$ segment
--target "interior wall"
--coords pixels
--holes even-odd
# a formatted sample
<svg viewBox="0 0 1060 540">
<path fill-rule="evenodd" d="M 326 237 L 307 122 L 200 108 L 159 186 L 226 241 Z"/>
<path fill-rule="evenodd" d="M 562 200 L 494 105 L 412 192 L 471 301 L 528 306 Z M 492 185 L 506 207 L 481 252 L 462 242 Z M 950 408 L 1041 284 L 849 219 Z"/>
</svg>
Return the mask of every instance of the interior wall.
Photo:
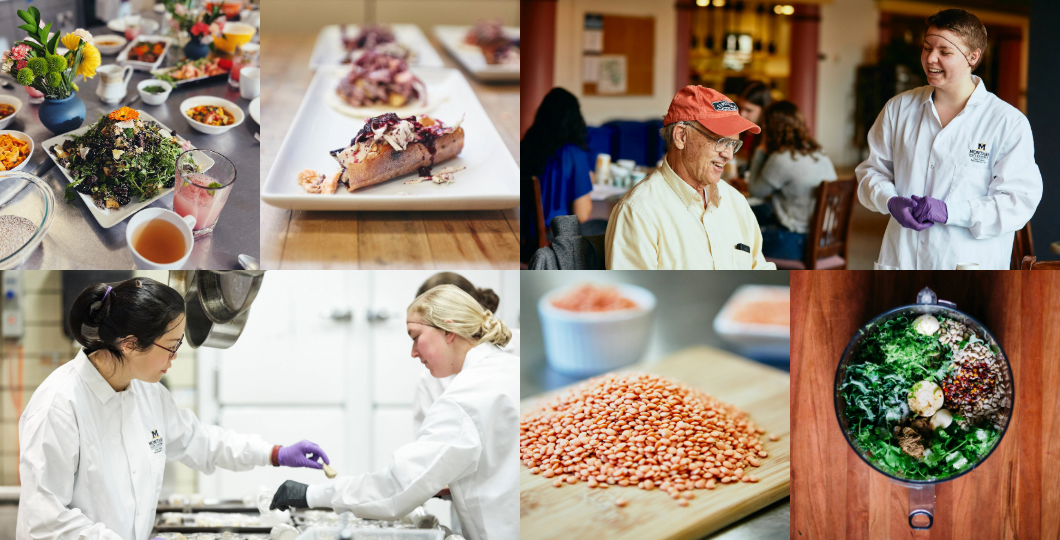
<svg viewBox="0 0 1060 540">
<path fill-rule="evenodd" d="M 262 0 L 261 30 L 263 34 L 294 34 L 315 33 L 323 26 L 333 24 L 353 24 L 369 22 L 418 24 L 427 34 L 434 25 L 468 25 L 479 19 L 501 18 L 506 26 L 519 26 L 519 0 Z"/>
<path fill-rule="evenodd" d="M 674 86 L 676 13 L 672 2 L 647 2 L 635 0 L 557 0 L 554 86 L 563 87 L 578 97 L 587 124 L 596 125 L 615 119 L 646 120 L 663 118 L 675 91 Z M 653 94 L 649 96 L 623 97 L 582 96 L 582 54 L 584 17 L 586 13 L 648 17 L 654 17 L 655 53 Z"/>
<path fill-rule="evenodd" d="M 875 62 L 879 31 L 879 13 L 874 0 L 835 0 L 830 4 L 821 5 L 821 18 L 819 40 L 819 53 L 825 57 L 818 62 L 818 74 L 815 136 L 825 152 L 836 167 L 854 167 L 862 160 L 854 143 L 855 84 L 858 65 Z"/>
<path fill-rule="evenodd" d="M 1056 100 L 1053 90 L 1060 84 L 1060 72 L 1056 68 L 1056 51 L 1060 49 L 1060 33 L 1055 32 L 1060 25 L 1060 13 L 1052 2 L 1036 0 L 1031 6 L 1029 73 L 1027 92 L 1027 112 L 1034 136 L 1036 161 L 1044 180 L 1042 201 L 1031 221 L 1036 256 L 1041 260 L 1060 258 L 1049 250 L 1051 242 L 1060 241 L 1060 214 L 1056 210 L 1056 204 L 1060 199 L 1060 187 L 1054 179 L 1060 175 L 1060 137 L 1056 136 L 1057 125 L 1060 125 L 1060 104 Z"/>
</svg>

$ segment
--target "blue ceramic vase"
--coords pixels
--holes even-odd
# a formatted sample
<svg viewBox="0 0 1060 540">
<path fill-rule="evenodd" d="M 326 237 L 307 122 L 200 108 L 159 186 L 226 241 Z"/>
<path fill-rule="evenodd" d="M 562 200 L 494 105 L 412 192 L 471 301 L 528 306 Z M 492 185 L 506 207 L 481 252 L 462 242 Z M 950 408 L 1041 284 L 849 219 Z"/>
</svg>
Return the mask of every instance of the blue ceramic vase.
<svg viewBox="0 0 1060 540">
<path fill-rule="evenodd" d="M 44 102 L 39 106 L 38 115 L 41 122 L 48 130 L 57 135 L 77 129 L 82 125 L 86 117 L 86 108 L 84 104 L 74 93 L 66 98 L 60 99 L 45 98 Z"/>
<path fill-rule="evenodd" d="M 203 58 L 207 56 L 209 52 L 209 45 L 193 37 L 183 48 L 186 57 L 190 60 L 194 60 Z"/>
</svg>

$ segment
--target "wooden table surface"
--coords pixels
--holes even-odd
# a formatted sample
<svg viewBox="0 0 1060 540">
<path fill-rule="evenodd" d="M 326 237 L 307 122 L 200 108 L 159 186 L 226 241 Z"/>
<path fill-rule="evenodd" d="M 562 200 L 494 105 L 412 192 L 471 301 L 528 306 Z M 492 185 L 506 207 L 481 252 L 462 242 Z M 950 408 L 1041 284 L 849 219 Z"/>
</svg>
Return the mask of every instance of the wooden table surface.
<svg viewBox="0 0 1060 540">
<path fill-rule="evenodd" d="M 791 539 L 1029 539 L 1060 538 L 1060 470 L 1055 461 L 1060 455 L 1060 308 L 1060 272 L 888 272 L 848 271 L 840 272 L 792 272 L 792 437 L 793 441 Z M 907 490 L 871 469 L 850 449 L 837 423 L 832 400 L 835 372 L 839 359 L 853 334 L 876 315 L 895 307 L 915 303 L 916 293 L 926 285 L 980 321 L 994 334 L 1007 353 L 1012 366 L 1016 394 L 1014 416 L 1000 445 L 979 468 L 954 480 L 937 484 L 934 526 L 928 531 L 912 531 L 908 525 Z"/>
<path fill-rule="evenodd" d="M 344 268 L 430 268 L 449 269 L 472 268 L 518 268 L 519 238 L 519 210 L 420 212 L 328 212 L 281 209 L 261 203 L 261 252 L 263 268 L 276 269 L 304 268 L 321 269 Z M 317 34 L 296 35 L 272 34 L 261 43 L 262 75 L 261 183 L 267 178 L 283 140 L 312 78 L 308 64 Z M 518 164 L 519 160 L 519 85 L 487 85 L 475 81 L 466 71 L 462 71 Z M 448 67 L 458 67 L 429 31 L 424 31 Z"/>
</svg>

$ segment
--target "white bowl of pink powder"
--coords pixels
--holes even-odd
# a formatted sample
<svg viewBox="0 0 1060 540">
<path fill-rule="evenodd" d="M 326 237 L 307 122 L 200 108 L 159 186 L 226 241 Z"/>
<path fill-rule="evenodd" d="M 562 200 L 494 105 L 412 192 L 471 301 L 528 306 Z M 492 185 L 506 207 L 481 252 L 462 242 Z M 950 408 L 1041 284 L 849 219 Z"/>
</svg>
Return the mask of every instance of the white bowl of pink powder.
<svg viewBox="0 0 1060 540">
<path fill-rule="evenodd" d="M 581 283 L 552 290 L 539 300 L 538 307 L 547 359 L 552 368 L 562 373 L 578 376 L 594 375 L 629 365 L 641 359 L 648 345 L 656 302 L 655 296 L 648 290 L 637 286 L 624 284 L 602 285 Z"/>
</svg>

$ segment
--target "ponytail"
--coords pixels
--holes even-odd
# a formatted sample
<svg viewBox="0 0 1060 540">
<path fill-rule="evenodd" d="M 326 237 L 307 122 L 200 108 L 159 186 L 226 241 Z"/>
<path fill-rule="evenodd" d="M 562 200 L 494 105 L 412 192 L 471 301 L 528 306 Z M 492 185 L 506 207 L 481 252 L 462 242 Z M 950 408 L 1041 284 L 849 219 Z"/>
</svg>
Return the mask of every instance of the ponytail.
<svg viewBox="0 0 1060 540">
<path fill-rule="evenodd" d="M 184 300 L 177 291 L 156 281 L 146 278 L 136 278 L 120 282 L 112 286 L 102 283 L 91 284 L 74 300 L 69 317 L 70 331 L 77 341 L 89 352 L 107 350 L 120 362 L 124 360 L 123 346 L 130 338 L 132 347 L 138 351 L 145 350 L 167 332 L 172 322 L 184 313 Z"/>
<path fill-rule="evenodd" d="M 418 296 L 408 308 L 408 314 L 418 314 L 427 324 L 463 337 L 476 344 L 488 343 L 503 347 L 507 345 L 512 336 L 511 332 L 503 322 L 493 316 L 492 311 L 486 309 L 473 297 L 454 285 L 442 285 L 433 288 Z"/>
</svg>

